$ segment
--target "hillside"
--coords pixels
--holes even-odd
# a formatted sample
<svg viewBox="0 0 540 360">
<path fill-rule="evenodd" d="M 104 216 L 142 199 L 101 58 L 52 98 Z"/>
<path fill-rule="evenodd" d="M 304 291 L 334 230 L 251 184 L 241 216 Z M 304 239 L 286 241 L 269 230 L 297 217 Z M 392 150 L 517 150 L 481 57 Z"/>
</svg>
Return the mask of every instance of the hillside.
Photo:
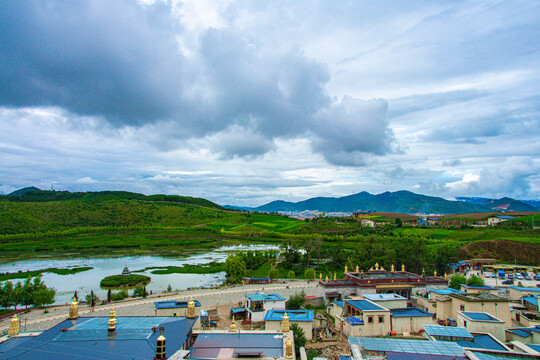
<svg viewBox="0 0 540 360">
<path fill-rule="evenodd" d="M 35 191 L 39 191 L 41 190 L 33 186 L 31 187 L 27 187 L 19 189 L 7 195 L 10 196 L 21 196 L 27 193 Z"/>
<path fill-rule="evenodd" d="M 457 200 L 473 204 L 478 204 L 486 207 L 493 211 L 507 211 L 524 212 L 537 211 L 538 207 L 533 205 L 538 204 L 538 201 L 531 200 L 527 202 L 520 200 L 516 200 L 506 197 L 499 199 L 480 198 L 474 197 L 456 197 Z"/>
<path fill-rule="evenodd" d="M 166 195 L 155 195 L 147 196 L 140 194 L 125 192 L 113 192 L 109 191 L 99 192 L 78 193 L 45 191 L 31 191 L 19 196 L 4 196 L 0 197 L 3 206 L 0 210 L 0 234 L 9 234 L 54 231 L 61 231 L 77 227 L 130 226 L 179 226 L 194 223 L 194 219 L 200 218 L 213 217 L 216 210 L 221 210 L 220 206 L 204 199 Z"/>
<path fill-rule="evenodd" d="M 256 208 L 253 210 L 270 212 L 281 211 L 293 211 L 316 210 L 330 212 L 342 211 L 349 212 L 353 212 L 361 209 L 370 211 L 404 213 L 408 214 L 423 213 L 451 214 L 490 211 L 486 206 L 463 202 L 446 200 L 442 198 L 416 194 L 408 191 L 397 191 L 395 192 L 386 192 L 381 194 L 375 195 L 365 192 L 338 198 L 328 197 L 319 197 L 306 200 L 295 203 L 283 201 L 275 201 Z"/>
</svg>

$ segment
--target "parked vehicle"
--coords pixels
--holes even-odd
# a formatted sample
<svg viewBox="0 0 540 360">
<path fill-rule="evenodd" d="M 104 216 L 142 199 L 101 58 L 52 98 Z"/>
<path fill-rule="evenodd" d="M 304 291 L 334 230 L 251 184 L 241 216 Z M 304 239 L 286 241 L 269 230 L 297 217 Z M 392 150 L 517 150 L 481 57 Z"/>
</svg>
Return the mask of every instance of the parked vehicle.
<svg viewBox="0 0 540 360">
<path fill-rule="evenodd" d="M 501 283 L 505 285 L 513 284 L 513 280 L 511 279 L 506 279 L 508 280 L 505 280 Z"/>
<path fill-rule="evenodd" d="M 525 278 L 520 274 L 519 273 L 515 275 L 515 279 L 519 280 L 523 280 Z"/>
<path fill-rule="evenodd" d="M 539 281 L 540 281 L 540 274 L 535 274 L 534 276 L 534 280 Z"/>
<path fill-rule="evenodd" d="M 514 278 L 514 274 L 509 274 L 508 277 L 508 279 L 513 279 Z"/>
<path fill-rule="evenodd" d="M 524 279 L 527 280 L 532 280 L 532 277 L 531 276 L 527 274 L 527 275 L 524 276 Z"/>
<path fill-rule="evenodd" d="M 506 277 L 505 274 L 504 270 L 499 270 L 498 274 L 499 278 L 504 278 Z"/>
</svg>

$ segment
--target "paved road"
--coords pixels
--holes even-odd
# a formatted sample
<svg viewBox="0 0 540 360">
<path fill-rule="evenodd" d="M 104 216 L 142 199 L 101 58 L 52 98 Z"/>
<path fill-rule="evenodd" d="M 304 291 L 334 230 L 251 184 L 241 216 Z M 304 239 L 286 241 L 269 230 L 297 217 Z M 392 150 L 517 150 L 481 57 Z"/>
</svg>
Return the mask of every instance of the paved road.
<svg viewBox="0 0 540 360">
<path fill-rule="evenodd" d="M 308 295 L 316 295 L 317 283 L 312 281 L 309 285 L 306 281 L 295 281 L 283 284 L 246 285 L 221 289 L 203 289 L 182 291 L 171 293 L 155 294 L 144 299 L 131 299 L 114 303 L 115 309 L 118 316 L 155 316 L 154 302 L 168 300 L 187 300 L 191 297 L 199 301 L 204 308 L 212 308 L 219 304 L 240 301 L 244 300 L 244 295 L 259 292 L 268 293 L 275 292 L 287 298 L 294 294 L 303 290 Z M 66 319 L 69 311 L 69 305 L 50 307 L 46 315 L 43 309 L 32 310 L 25 314 L 20 314 L 21 319 L 22 331 L 44 331 Z M 79 316 L 106 316 L 110 314 L 111 304 L 96 306 L 93 311 L 86 305 L 79 305 Z M 0 321 L 0 331 L 7 330 L 9 326 L 9 318 Z"/>
</svg>

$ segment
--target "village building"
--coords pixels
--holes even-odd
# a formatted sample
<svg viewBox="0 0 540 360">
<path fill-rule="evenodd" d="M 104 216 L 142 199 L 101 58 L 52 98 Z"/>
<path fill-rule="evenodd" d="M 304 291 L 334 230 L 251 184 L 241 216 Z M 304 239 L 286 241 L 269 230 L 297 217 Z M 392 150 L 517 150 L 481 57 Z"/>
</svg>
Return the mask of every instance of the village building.
<svg viewBox="0 0 540 360">
<path fill-rule="evenodd" d="M 264 330 L 264 331 L 238 331 L 233 323 L 230 330 L 194 331 L 190 339 L 189 358 L 194 359 L 211 359 L 228 360 L 243 358 L 255 358 L 261 360 L 276 360 L 280 359 L 295 360 L 294 340 L 292 331 L 285 332 Z"/>
<path fill-rule="evenodd" d="M 499 296 L 483 292 L 476 294 L 466 294 L 452 293 L 444 297 L 438 297 L 436 300 L 436 309 L 437 319 L 444 320 L 449 318 L 456 319 L 458 311 L 465 312 L 485 312 L 496 318 L 500 319 L 505 322 L 505 327 L 512 327 L 512 322 L 509 304 L 510 300 Z"/>
<path fill-rule="evenodd" d="M 296 324 L 302 329 L 307 340 L 311 341 L 313 337 L 313 332 L 315 320 L 314 312 L 310 310 L 268 310 L 264 318 L 265 322 L 265 330 L 270 330 L 279 331 L 282 327 L 285 314 L 288 318 L 289 325 Z"/>
<path fill-rule="evenodd" d="M 457 325 L 463 327 L 464 327 L 472 333 L 478 332 L 479 333 L 489 333 L 496 337 L 500 341 L 505 341 L 505 323 L 504 321 L 484 312 L 464 312 L 458 311 L 457 320 Z"/>
<path fill-rule="evenodd" d="M 391 330 L 399 334 L 419 334 L 423 330 L 425 325 L 429 325 L 433 324 L 434 314 L 428 312 L 417 308 L 396 308 L 391 310 Z"/>
<path fill-rule="evenodd" d="M 357 268 L 354 272 L 350 272 L 346 271 L 343 279 L 320 279 L 318 289 L 319 293 L 318 295 L 325 298 L 328 304 L 334 300 L 345 299 L 352 296 L 360 296 L 366 294 L 395 293 L 409 299 L 410 296 L 420 290 L 424 291 L 426 287 L 435 288 L 446 288 L 448 285 L 448 281 L 441 277 L 433 276 L 424 276 L 405 271 L 405 267 L 401 266 L 401 271 L 395 271 L 394 266 L 388 271 L 376 264 L 375 267 L 366 272 L 361 271 Z"/>
<path fill-rule="evenodd" d="M 275 309 L 278 310 L 285 310 L 286 300 L 281 295 L 274 293 L 267 294 L 262 293 L 256 294 L 246 295 L 246 308 L 248 312 L 248 320 L 255 322 L 263 322 L 266 314 L 266 311 Z"/>
<path fill-rule="evenodd" d="M 509 289 L 509 296 L 512 301 L 519 301 L 524 297 L 529 296 L 532 294 L 540 295 L 540 288 L 526 287 L 522 287 L 510 286 Z"/>
<path fill-rule="evenodd" d="M 538 326 L 528 327 L 514 328 L 506 329 L 506 341 L 510 342 L 513 341 L 517 341 L 521 342 L 525 344 L 533 344 L 540 345 L 540 325 L 536 325 Z"/>
<path fill-rule="evenodd" d="M 380 306 L 368 300 L 344 300 L 344 310 L 343 315 L 336 316 L 336 327 L 342 329 L 343 334 L 347 336 L 377 336 L 388 335 L 391 330 L 391 314 L 390 310 Z"/>
<path fill-rule="evenodd" d="M 498 288 L 485 285 L 481 286 L 471 286 L 464 284 L 461 285 L 461 290 L 463 293 L 474 294 L 478 294 L 484 292 L 495 295 L 498 295 L 499 291 L 499 289 Z"/>
</svg>

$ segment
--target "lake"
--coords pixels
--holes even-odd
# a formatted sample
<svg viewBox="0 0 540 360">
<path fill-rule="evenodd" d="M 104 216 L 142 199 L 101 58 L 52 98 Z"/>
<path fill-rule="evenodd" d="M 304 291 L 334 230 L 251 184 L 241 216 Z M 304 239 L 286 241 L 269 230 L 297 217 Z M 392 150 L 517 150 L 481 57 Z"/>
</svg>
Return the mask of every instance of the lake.
<svg viewBox="0 0 540 360">
<path fill-rule="evenodd" d="M 27 260 L 1 264 L 0 272 L 16 272 L 20 270 L 24 272 L 49 268 L 69 268 L 87 266 L 94 269 L 70 275 L 60 275 L 49 273 L 44 273 L 42 279 L 48 287 L 54 287 L 56 291 L 55 304 L 64 304 L 72 301 L 74 290 L 78 291 L 79 298 L 83 299 L 92 290 L 104 301 L 107 297 L 107 291 L 100 288 L 99 283 L 105 276 L 120 274 L 126 265 L 132 271 L 141 270 L 147 267 L 181 266 L 187 264 L 197 265 L 213 262 L 224 262 L 230 252 L 277 249 L 277 246 L 265 245 L 237 245 L 221 247 L 210 251 L 192 253 L 184 257 L 146 256 L 135 256 L 88 258 L 52 259 L 42 260 Z M 157 275 L 147 271 L 136 273 L 150 276 L 153 281 L 146 287 L 148 292 L 161 292 L 166 290 L 169 284 L 175 290 L 183 290 L 196 287 L 210 287 L 218 285 L 225 281 L 225 272 L 210 274 L 171 274 Z M 13 283 L 24 280 L 13 279 Z M 132 295 L 132 289 L 128 293 Z"/>
</svg>

